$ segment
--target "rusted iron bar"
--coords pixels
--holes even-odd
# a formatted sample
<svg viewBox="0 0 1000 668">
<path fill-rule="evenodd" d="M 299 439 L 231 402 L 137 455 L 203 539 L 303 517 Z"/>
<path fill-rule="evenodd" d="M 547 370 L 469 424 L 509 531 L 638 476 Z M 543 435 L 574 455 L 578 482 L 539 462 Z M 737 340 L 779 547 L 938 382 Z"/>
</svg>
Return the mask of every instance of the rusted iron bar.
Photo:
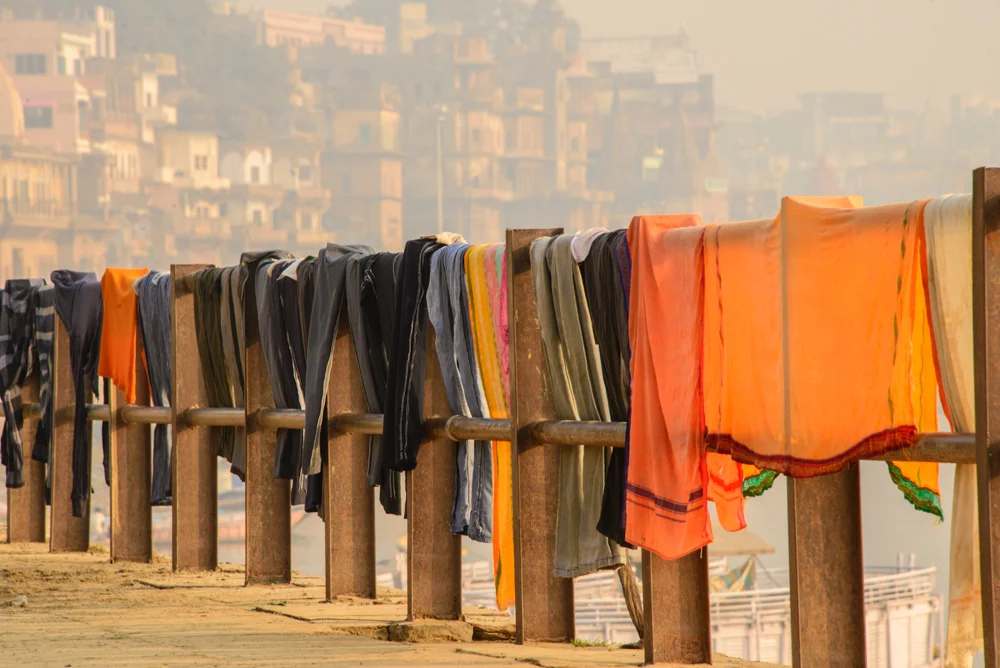
<svg viewBox="0 0 1000 668">
<path fill-rule="evenodd" d="M 624 447 L 626 431 L 626 423 L 590 422 L 558 421 L 554 420 L 541 420 L 529 426 L 534 440 L 539 443 L 570 446 L 583 444 L 592 446 L 613 447 Z"/>
<path fill-rule="evenodd" d="M 246 415 L 243 409 L 235 408 L 189 408 L 182 413 L 181 419 L 187 426 L 194 427 L 243 427 L 246 423 Z"/>
<path fill-rule="evenodd" d="M 555 411 L 545 369 L 529 255 L 530 244 L 537 238 L 562 233 L 561 229 L 543 230 L 506 230 L 510 365 L 510 373 L 513 475 L 516 613 L 516 640 L 520 644 L 530 641 L 569 641 L 575 637 L 573 580 L 554 576 L 554 565 L 559 485 L 559 448 L 543 447 L 533 427 L 534 423 L 555 417 Z"/>
<path fill-rule="evenodd" d="M 379 435 L 383 433 L 383 414 L 357 413 L 344 413 L 331 418 L 330 423 L 330 428 L 344 433 L 358 434 Z"/>
<path fill-rule="evenodd" d="M 375 504 L 373 490 L 366 485 L 371 436 L 338 430 L 328 422 L 325 429 L 326 463 L 324 467 L 325 568 L 326 596 L 328 601 L 342 595 L 372 598 L 376 596 L 375 545 Z M 341 413 L 366 410 L 367 402 L 356 358 L 356 354 L 346 315 L 341 318 L 329 369 L 328 417 Z"/>
<path fill-rule="evenodd" d="M 145 406 L 135 405 L 123 405 L 119 411 L 119 417 L 124 423 L 132 425 L 145 425 L 170 424 L 172 420 L 172 410 L 168 407 Z"/>
<path fill-rule="evenodd" d="M 459 619 L 461 615 L 461 536 L 451 533 L 450 521 L 455 494 L 457 443 L 446 438 L 439 438 L 422 444 L 418 452 L 417 467 L 406 474 L 407 534 L 407 581 L 408 619 Z M 434 346 L 434 335 L 432 330 L 428 335 L 425 391 L 425 417 L 449 415 L 451 411 L 447 399 Z"/>
<path fill-rule="evenodd" d="M 297 409 L 285 409 L 265 408 L 257 411 L 256 416 L 256 420 L 261 427 L 272 429 L 304 429 L 305 423 L 305 411 Z"/>
<path fill-rule="evenodd" d="M 87 406 L 88 420 L 95 422 L 110 422 L 111 418 L 111 408 L 106 404 L 91 404 Z"/>
<path fill-rule="evenodd" d="M 1000 168 L 978 168 L 973 175 L 973 306 L 976 439 L 980 561 L 982 586 L 982 613 L 985 666 L 1000 666 L 1000 522 Z"/>
<path fill-rule="evenodd" d="M 202 373 L 195 327 L 194 298 L 184 278 L 206 267 L 202 265 L 171 265 L 172 389 L 172 421 L 173 569 L 215 570 L 218 561 L 217 538 L 218 533 L 217 462 L 209 429 L 197 423 L 200 416 L 209 416 L 221 409 L 196 409 L 209 402 Z M 244 412 L 237 410 L 241 420 Z"/>
<path fill-rule="evenodd" d="M 9 543 L 32 542 L 44 543 L 46 538 L 45 513 L 45 464 L 34 460 L 31 454 L 39 421 L 25 419 L 22 431 L 22 439 L 24 451 L 23 466 L 24 486 L 15 489 L 7 488 L 7 539 Z M 22 388 L 22 401 L 30 402 L 38 399 L 39 385 L 38 376 L 35 372 L 26 381 Z"/>
<path fill-rule="evenodd" d="M 51 469 L 50 552 L 85 552 L 89 549 L 90 527 L 90 507 L 88 503 L 83 516 L 78 518 L 72 514 L 74 416 L 75 394 L 69 348 L 69 336 L 60 318 L 56 318 L 53 366 L 53 399 L 54 425 Z"/>
<path fill-rule="evenodd" d="M 275 429 L 264 425 L 257 420 L 257 410 L 274 405 L 270 378 L 261 342 L 257 311 L 256 282 L 252 272 L 246 283 L 244 315 L 245 347 L 244 355 L 245 385 L 244 408 L 238 409 L 240 423 L 230 426 L 246 426 L 246 430 L 237 430 L 237 437 L 246 438 L 245 491 L 246 538 L 245 542 L 246 584 L 286 583 L 291 581 L 291 509 L 290 504 L 291 480 L 274 478 L 275 454 L 277 433 Z"/>
<path fill-rule="evenodd" d="M 151 430 L 147 424 L 129 424 L 122 420 L 119 406 L 124 406 L 125 394 L 114 387 L 109 398 L 111 475 L 110 492 L 111 519 L 110 550 L 112 562 L 126 561 L 144 563 L 151 562 L 153 552 L 152 537 L 151 486 Z M 135 355 L 136 375 L 135 381 L 137 408 L 149 405 L 150 390 L 146 373 L 143 369 L 144 360 L 141 336 L 137 338 Z"/>
</svg>

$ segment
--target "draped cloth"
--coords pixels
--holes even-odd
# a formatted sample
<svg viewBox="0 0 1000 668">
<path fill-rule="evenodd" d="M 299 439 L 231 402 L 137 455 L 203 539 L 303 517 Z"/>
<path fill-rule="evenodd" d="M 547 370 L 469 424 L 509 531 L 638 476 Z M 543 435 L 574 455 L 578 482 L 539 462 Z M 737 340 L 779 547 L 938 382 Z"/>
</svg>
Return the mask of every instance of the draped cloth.
<svg viewBox="0 0 1000 668">
<path fill-rule="evenodd" d="M 98 370 L 103 312 L 101 285 L 95 274 L 65 270 L 55 270 L 50 277 L 55 290 L 55 309 L 68 334 L 75 397 L 73 443 L 73 484 L 71 496 L 74 517 L 81 517 L 85 515 L 89 506 L 91 487 L 91 456 L 92 436 L 86 408 L 92 396 L 99 393 Z"/>
<path fill-rule="evenodd" d="M 530 249 L 533 283 L 544 355 L 551 385 L 556 417 L 561 420 L 610 421 L 607 395 L 581 272 L 572 253 L 572 235 L 536 238 Z M 611 455 L 610 449 L 579 445 L 560 448 L 559 499 L 556 528 L 555 575 L 574 578 L 601 569 L 616 568 L 627 561 L 624 549 L 597 531 L 602 509 L 606 473 Z"/>
<path fill-rule="evenodd" d="M 104 305 L 101 345 L 99 364 L 99 375 L 110 380 L 123 394 L 126 403 L 134 404 L 136 400 L 136 356 L 138 337 L 138 316 L 134 283 L 149 272 L 148 268 L 132 269 L 108 268 L 102 278 L 102 297 Z"/>
<path fill-rule="evenodd" d="M 928 301 L 933 330 L 937 363 L 941 385 L 941 399 L 945 414 L 955 432 L 970 433 L 975 431 L 974 373 L 972 297 L 972 203 L 969 194 L 938 198 L 927 203 L 924 215 L 927 265 Z M 976 465 L 959 463 L 956 468 L 952 514 L 946 668 L 970 668 L 976 651 L 983 648 L 983 634 L 978 524 Z"/>
<path fill-rule="evenodd" d="M 134 285 L 137 301 L 139 327 L 143 340 L 150 390 L 151 404 L 158 407 L 169 407 L 171 394 L 171 279 L 168 273 L 152 272 L 137 280 Z M 169 425 L 159 424 L 154 427 L 153 442 L 153 465 L 151 503 L 155 506 L 170 506 L 172 497 L 172 486 Z"/>
<path fill-rule="evenodd" d="M 721 525 L 731 531 L 744 528 L 741 469 L 725 455 L 706 456 L 705 429 L 705 407 L 701 374 L 704 363 L 705 301 L 705 229 L 697 215 L 635 217 L 626 233 L 632 262 L 629 308 L 632 390 L 626 494 L 626 541 L 669 559 L 677 559 L 703 547 L 714 540 L 707 501 L 715 500 Z"/>
<path fill-rule="evenodd" d="M 486 257 L 492 247 L 485 245 L 474 245 L 465 254 L 465 266 L 472 330 L 480 381 L 488 415 L 486 417 L 502 419 L 508 418 L 508 402 L 501 370 L 501 352 L 498 348 L 491 305 L 488 273 L 495 270 L 495 266 L 488 267 Z M 504 610 L 515 603 L 514 556 L 512 514 L 513 502 L 511 485 L 507 481 L 512 473 L 509 456 L 504 460 L 498 457 L 498 452 L 505 447 L 509 453 L 510 442 L 493 442 L 493 550 L 496 597 L 498 609 Z M 507 470 L 500 470 L 500 461 L 507 461 Z"/>
<path fill-rule="evenodd" d="M 798 477 L 833 473 L 854 460 L 911 445 L 918 430 L 933 431 L 936 418 L 932 353 L 922 285 L 921 255 L 923 202 L 860 209 L 856 197 L 804 199 L 784 198 L 778 219 L 714 226 L 705 234 L 705 317 L 704 382 L 706 426 L 711 439 L 729 448 L 740 461 Z M 900 462 L 889 468 L 896 483 L 919 509 L 940 514 L 937 498 L 937 467 Z"/>
</svg>

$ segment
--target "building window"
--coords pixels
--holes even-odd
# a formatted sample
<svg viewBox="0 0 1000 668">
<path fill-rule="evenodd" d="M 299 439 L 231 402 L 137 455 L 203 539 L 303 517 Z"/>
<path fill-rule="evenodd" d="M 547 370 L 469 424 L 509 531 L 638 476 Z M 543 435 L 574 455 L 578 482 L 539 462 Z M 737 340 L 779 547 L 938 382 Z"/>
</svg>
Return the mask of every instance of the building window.
<svg viewBox="0 0 1000 668">
<path fill-rule="evenodd" d="M 578 154 L 580 151 L 580 137 L 574 137 L 571 141 L 571 150 L 574 154 Z"/>
<path fill-rule="evenodd" d="M 196 207 L 196 217 L 200 219 L 205 219 L 209 217 L 209 210 L 208 206 L 204 205 L 200 205 Z"/>
<path fill-rule="evenodd" d="M 146 94 L 146 102 L 145 104 L 147 108 L 149 108 L 153 107 L 153 97 L 152 93 L 148 92 Z"/>
<path fill-rule="evenodd" d="M 66 60 L 64 56 L 60 55 L 57 59 L 57 73 L 61 75 L 66 75 Z"/>
<path fill-rule="evenodd" d="M 53 106 L 24 106 L 24 119 L 26 128 L 48 129 L 53 127 Z"/>
<path fill-rule="evenodd" d="M 88 106 L 86 101 L 81 100 L 77 102 L 78 110 L 78 115 L 79 131 L 82 133 L 86 132 L 88 127 Z"/>
<path fill-rule="evenodd" d="M 224 202 L 219 204 L 219 213 L 220 217 L 226 217 L 228 214 L 228 204 Z"/>
<path fill-rule="evenodd" d="M 24 256 L 23 249 L 15 246 L 12 251 L 13 278 L 25 278 Z"/>
<path fill-rule="evenodd" d="M 15 74 L 46 74 L 47 69 L 46 64 L 46 56 L 43 54 L 17 54 L 15 57 Z"/>
<path fill-rule="evenodd" d="M 194 167 L 196 171 L 207 171 L 208 167 L 208 157 L 203 155 L 201 156 L 195 156 L 194 161 L 195 159 Z"/>
<path fill-rule="evenodd" d="M 83 75 L 83 61 L 80 59 L 74 61 L 74 74 L 78 76 Z"/>
<path fill-rule="evenodd" d="M 111 40 L 111 36 L 110 31 L 104 34 L 105 50 L 104 56 L 107 58 L 112 58 Z"/>
<path fill-rule="evenodd" d="M 359 144 L 363 146 L 370 146 L 372 139 L 372 129 L 370 124 L 365 123 L 359 126 Z"/>
<path fill-rule="evenodd" d="M 260 168 L 256 166 L 251 167 L 251 183 L 256 184 L 260 184 Z"/>
<path fill-rule="evenodd" d="M 252 215 L 252 219 L 253 223 L 258 225 L 262 224 L 263 218 L 262 212 L 258 209 L 253 211 Z"/>
<path fill-rule="evenodd" d="M 299 165 L 299 181 L 307 183 L 312 181 L 312 174 L 310 165 Z"/>
<path fill-rule="evenodd" d="M 351 179 L 350 174 L 344 174 L 342 177 L 342 194 L 351 194 Z"/>
<path fill-rule="evenodd" d="M 479 148 L 481 141 L 481 129 L 474 129 L 472 132 L 472 141 L 475 148 Z"/>
</svg>

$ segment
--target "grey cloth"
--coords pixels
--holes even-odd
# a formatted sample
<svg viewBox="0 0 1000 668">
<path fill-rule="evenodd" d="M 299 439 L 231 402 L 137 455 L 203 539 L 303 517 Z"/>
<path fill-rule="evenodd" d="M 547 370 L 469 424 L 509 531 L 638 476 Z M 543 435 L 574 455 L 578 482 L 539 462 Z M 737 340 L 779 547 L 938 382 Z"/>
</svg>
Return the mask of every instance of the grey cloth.
<svg viewBox="0 0 1000 668">
<path fill-rule="evenodd" d="M 301 459 L 303 471 L 309 475 L 321 472 L 321 426 L 325 421 L 331 364 L 346 291 L 348 266 L 364 256 L 372 254 L 373 250 L 367 246 L 343 246 L 329 243 L 326 248 L 320 251 L 315 267 L 315 279 L 312 308 L 309 327 L 305 385 L 306 426 Z"/>
<path fill-rule="evenodd" d="M 557 420 L 610 421 L 608 402 L 581 272 L 573 257 L 571 247 L 572 235 L 539 238 L 531 244 L 530 256 L 539 324 L 556 412 Z M 598 532 L 597 527 L 601 514 L 606 472 L 610 458 L 610 448 L 571 446 L 560 450 L 559 499 L 556 532 L 555 574 L 564 577 L 577 577 L 605 568 L 616 568 L 626 562 L 626 554 L 622 547 Z"/>
<path fill-rule="evenodd" d="M 454 414 L 470 417 L 485 417 L 477 379 L 478 373 L 470 322 L 464 258 L 469 249 L 467 244 L 454 244 L 438 251 L 431 257 L 430 280 L 427 295 L 428 315 L 436 333 L 435 346 L 450 407 Z M 458 443 L 457 458 L 456 496 L 452 513 L 451 530 L 478 542 L 489 543 L 492 539 L 492 455 L 490 441 L 463 441 Z"/>
<path fill-rule="evenodd" d="M 193 274 L 194 286 L 193 290 L 195 323 L 202 373 L 205 384 L 207 397 L 212 407 L 235 408 L 233 389 L 226 365 L 221 323 L 221 279 L 224 269 L 210 268 Z M 232 462 L 237 430 L 233 427 L 211 427 L 215 454 Z"/>
<path fill-rule="evenodd" d="M 243 314 L 241 288 L 245 269 L 241 266 L 223 268 L 219 280 L 221 292 L 220 301 L 220 319 L 221 339 L 227 373 L 230 382 L 234 407 L 243 408 L 245 387 L 244 383 L 242 354 L 244 349 L 240 346 L 239 333 L 243 326 Z M 231 471 L 245 482 L 246 464 L 246 433 L 245 428 L 236 427 L 231 462 Z"/>
<path fill-rule="evenodd" d="M 171 281 L 169 273 L 151 272 L 135 281 L 134 287 L 137 297 L 138 320 L 144 348 L 150 386 L 152 405 L 159 407 L 170 407 L 172 377 L 171 358 Z M 170 443 L 170 425 L 161 424 L 155 426 L 153 436 L 153 460 L 151 504 L 155 506 L 170 506 L 172 501 L 172 485 Z"/>
<path fill-rule="evenodd" d="M 54 288 L 50 285 L 43 285 L 36 288 L 35 309 L 35 327 L 34 336 L 39 377 L 39 398 L 41 417 L 37 430 L 32 459 L 46 463 L 50 461 L 54 423 L 53 402 L 53 368 L 55 309 L 54 305 L 55 295 Z"/>
</svg>

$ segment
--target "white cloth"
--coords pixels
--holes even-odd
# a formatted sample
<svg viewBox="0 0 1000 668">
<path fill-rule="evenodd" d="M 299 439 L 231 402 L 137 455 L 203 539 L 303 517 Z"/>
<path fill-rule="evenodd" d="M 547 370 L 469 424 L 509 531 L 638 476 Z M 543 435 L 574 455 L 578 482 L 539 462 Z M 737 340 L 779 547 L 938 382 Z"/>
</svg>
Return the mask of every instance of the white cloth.
<svg viewBox="0 0 1000 668">
<path fill-rule="evenodd" d="M 442 232 L 444 233 L 429 235 L 424 235 L 420 237 L 423 239 L 433 239 L 438 243 L 444 245 L 451 245 L 455 243 L 465 243 L 465 241 L 461 234 L 450 232 Z"/>
<path fill-rule="evenodd" d="M 588 256 L 593 243 L 599 235 L 609 232 L 608 228 L 600 227 L 594 227 L 589 229 L 580 231 L 574 234 L 570 244 L 573 257 L 577 264 L 584 262 Z"/>
<path fill-rule="evenodd" d="M 973 328 L 972 305 L 972 204 L 970 195 L 953 195 L 934 199 L 925 208 L 925 233 L 927 244 L 929 303 L 939 364 L 943 397 L 954 432 L 972 433 L 975 429 Z M 976 477 L 976 465 L 960 464 L 956 469 L 952 516 L 950 560 L 949 608 L 945 668 L 970 668 L 976 651 L 983 647 L 983 638 Z"/>
</svg>

